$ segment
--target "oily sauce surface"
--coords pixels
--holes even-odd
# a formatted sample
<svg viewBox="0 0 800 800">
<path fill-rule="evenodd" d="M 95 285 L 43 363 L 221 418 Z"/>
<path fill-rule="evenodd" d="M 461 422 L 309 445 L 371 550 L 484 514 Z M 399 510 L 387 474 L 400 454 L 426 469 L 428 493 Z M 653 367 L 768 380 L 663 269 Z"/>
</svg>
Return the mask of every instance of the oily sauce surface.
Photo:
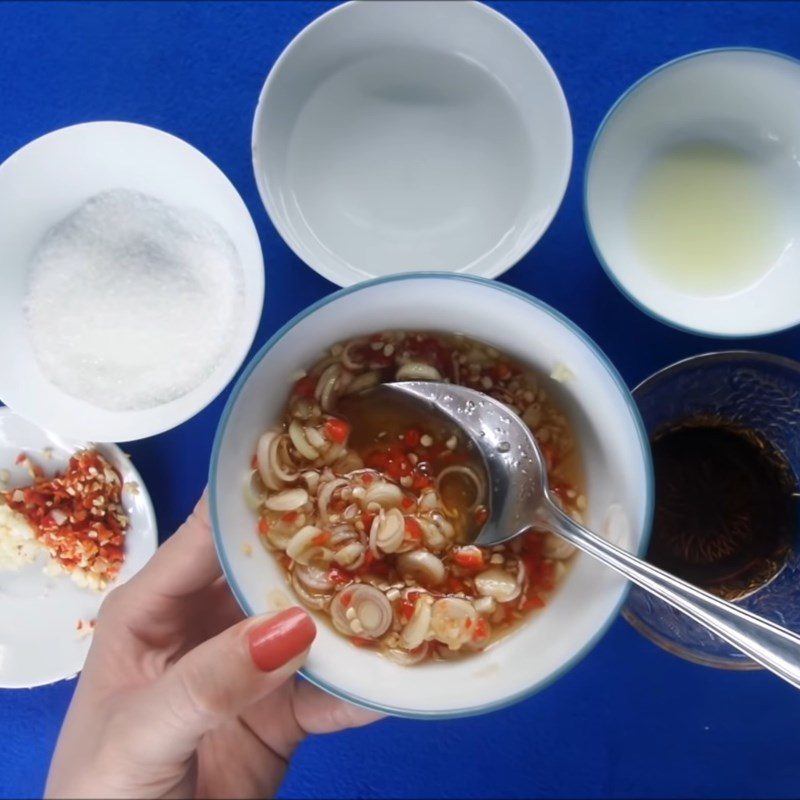
<svg viewBox="0 0 800 800">
<path fill-rule="evenodd" d="M 486 482 L 485 465 L 464 433 L 441 413 L 426 409 L 424 405 L 401 396 L 381 396 L 377 403 L 374 396 L 367 392 L 346 396 L 339 401 L 337 412 L 353 426 L 348 445 L 363 458 L 365 466 L 382 472 L 405 488 L 418 489 L 436 485 L 457 533 L 457 540 L 463 544 L 471 543 L 476 538 L 488 513 L 488 508 L 481 503 L 474 483 L 457 470 L 448 470 L 449 466 L 466 466 Z M 437 481 L 444 472 L 446 477 Z"/>
<path fill-rule="evenodd" d="M 656 505 L 653 532 L 648 558 L 652 563 L 725 599 L 734 599 L 750 593 L 774 577 L 786 563 L 797 518 L 797 480 L 785 457 L 755 432 L 721 420 L 695 419 L 659 432 L 652 443 L 656 483 Z"/>
</svg>

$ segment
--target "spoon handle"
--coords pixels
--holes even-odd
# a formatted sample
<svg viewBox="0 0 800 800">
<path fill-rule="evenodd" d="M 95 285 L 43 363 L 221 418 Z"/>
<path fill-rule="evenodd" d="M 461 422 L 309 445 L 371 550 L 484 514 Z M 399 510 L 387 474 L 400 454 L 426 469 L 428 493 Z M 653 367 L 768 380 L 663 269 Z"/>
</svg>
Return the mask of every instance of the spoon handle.
<svg viewBox="0 0 800 800">
<path fill-rule="evenodd" d="M 579 549 L 593 556 L 652 594 L 670 604 L 736 647 L 755 661 L 796 687 L 800 689 L 800 637 L 774 623 L 697 588 L 646 562 L 610 543 L 581 526 L 554 505 L 548 503 L 551 507 L 548 521 L 553 530 Z"/>
</svg>

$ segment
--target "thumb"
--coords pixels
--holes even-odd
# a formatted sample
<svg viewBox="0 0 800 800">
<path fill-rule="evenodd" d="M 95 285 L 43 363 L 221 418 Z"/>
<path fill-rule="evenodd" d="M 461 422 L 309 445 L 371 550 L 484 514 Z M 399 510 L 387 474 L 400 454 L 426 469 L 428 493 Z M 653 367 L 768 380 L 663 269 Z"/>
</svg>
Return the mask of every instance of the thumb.
<svg viewBox="0 0 800 800">
<path fill-rule="evenodd" d="M 193 754 L 203 735 L 237 716 L 246 708 L 278 688 L 290 678 L 302 664 L 316 633 L 314 623 L 305 611 L 296 607 L 274 614 L 246 620 L 226 630 L 187 653 L 135 700 L 136 716 L 142 724 L 129 725 L 129 747 L 144 763 L 161 764 L 185 760 Z"/>
</svg>

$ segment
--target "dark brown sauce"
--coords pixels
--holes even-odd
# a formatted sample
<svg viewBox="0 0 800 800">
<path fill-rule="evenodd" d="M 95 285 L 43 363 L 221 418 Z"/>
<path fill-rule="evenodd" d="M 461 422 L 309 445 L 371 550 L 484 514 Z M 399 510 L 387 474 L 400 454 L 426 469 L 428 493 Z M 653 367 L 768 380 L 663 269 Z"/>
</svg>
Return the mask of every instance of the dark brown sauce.
<svg viewBox="0 0 800 800">
<path fill-rule="evenodd" d="M 785 457 L 755 432 L 722 420 L 697 418 L 658 432 L 652 443 L 656 488 L 656 508 L 648 561 L 725 599 L 734 599 L 750 593 L 776 576 L 786 563 L 797 518 L 797 480 Z"/>
</svg>

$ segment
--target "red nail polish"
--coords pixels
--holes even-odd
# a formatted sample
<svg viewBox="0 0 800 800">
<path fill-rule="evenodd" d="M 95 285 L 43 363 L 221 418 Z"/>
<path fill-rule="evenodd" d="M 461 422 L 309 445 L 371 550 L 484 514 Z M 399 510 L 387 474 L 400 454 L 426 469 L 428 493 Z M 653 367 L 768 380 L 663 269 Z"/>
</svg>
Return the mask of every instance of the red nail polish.
<svg viewBox="0 0 800 800">
<path fill-rule="evenodd" d="M 266 672 L 275 670 L 307 649 L 315 638 L 316 630 L 314 623 L 308 614 L 299 607 L 294 607 L 285 610 L 263 622 L 248 633 L 248 641 L 251 658 L 258 669 Z"/>
</svg>

